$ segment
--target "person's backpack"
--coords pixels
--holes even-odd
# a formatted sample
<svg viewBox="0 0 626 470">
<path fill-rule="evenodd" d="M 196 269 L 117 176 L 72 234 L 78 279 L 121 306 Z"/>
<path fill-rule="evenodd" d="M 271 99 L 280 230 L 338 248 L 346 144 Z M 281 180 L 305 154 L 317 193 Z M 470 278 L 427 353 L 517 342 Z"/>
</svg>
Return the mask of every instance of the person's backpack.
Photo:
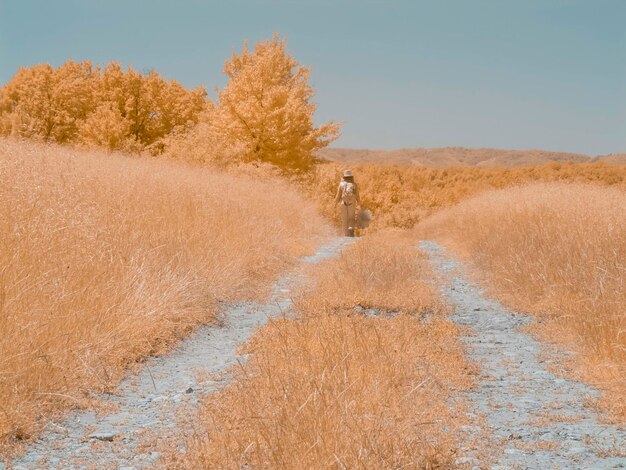
<svg viewBox="0 0 626 470">
<path fill-rule="evenodd" d="M 356 188 L 354 182 L 344 182 L 342 196 L 342 200 L 344 204 L 349 205 L 354 204 L 356 197 L 355 191 L 356 193 Z"/>
</svg>

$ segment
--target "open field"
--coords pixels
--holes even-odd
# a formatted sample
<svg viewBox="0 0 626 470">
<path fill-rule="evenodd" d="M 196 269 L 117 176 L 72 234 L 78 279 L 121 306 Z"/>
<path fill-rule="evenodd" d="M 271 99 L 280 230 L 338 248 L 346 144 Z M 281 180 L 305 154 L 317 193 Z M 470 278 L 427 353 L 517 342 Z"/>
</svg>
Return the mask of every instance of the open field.
<svg viewBox="0 0 626 470">
<path fill-rule="evenodd" d="M 624 54 L 623 27 L 626 5 L 590 6 L 593 2 L 491 2 L 478 8 L 466 1 L 443 6 L 443 2 L 357 2 L 325 8 L 314 2 L 164 2 L 127 5 L 122 12 L 111 2 L 62 1 L 42 3 L 38 16 L 20 1 L 1 9 L 0 44 L 16 45 L 2 55 L 0 94 L 0 469 L 334 469 L 470 469 L 626 468 L 626 153 L 594 155 L 536 148 L 571 149 L 599 153 L 624 151 L 624 85 L 618 70 Z M 379 150 L 330 147 L 343 141 L 371 147 L 427 143 L 483 146 Z M 270 28 L 283 28 L 295 39 L 293 51 L 281 33 L 233 47 L 238 33 L 260 39 Z M 223 54 L 222 77 L 210 60 Z M 306 51 L 311 64 L 299 63 L 295 51 Z"/>
<path fill-rule="evenodd" d="M 529 408 L 538 422 L 559 390 L 530 338 L 515 330 L 519 318 L 499 305 L 486 320 L 478 313 L 487 301 L 467 282 L 457 290 L 443 286 L 449 305 L 438 296 L 436 277 L 415 245 L 416 234 L 438 237 L 470 262 L 483 286 L 506 303 L 538 316 L 537 336 L 578 352 L 567 373 L 605 391 L 601 404 L 607 419 L 626 422 L 624 293 L 626 159 L 620 154 L 598 157 L 562 152 L 451 148 L 407 149 L 387 152 L 324 148 L 338 136 L 340 125 L 332 121 L 315 128 L 308 71 L 286 52 L 284 41 L 278 36 L 225 62 L 229 81 L 214 103 L 205 99 L 204 89 L 188 90 L 153 73 L 145 75 L 113 63 L 101 70 L 87 62 L 23 69 L 0 92 L 0 133 L 77 145 L 92 151 L 0 139 L 0 245 L 0 395 L 0 451 L 10 456 L 70 408 L 83 408 L 81 424 L 57 425 L 25 453 L 25 463 L 51 458 L 62 464 L 97 453 L 101 462 L 146 465 L 157 461 L 142 437 L 148 421 L 155 439 L 174 439 L 162 448 L 167 466 L 312 468 L 320 465 L 373 468 L 407 466 L 433 468 L 492 459 L 476 440 L 513 435 L 542 436 L 543 426 L 523 423 Z M 373 224 L 343 256 L 310 269 L 309 281 L 294 300 L 279 280 L 269 297 L 270 285 L 333 230 L 328 224 L 339 216 L 333 197 L 344 168 L 352 168 L 365 206 L 375 214 Z M 571 442 L 525 439 L 523 445 L 555 446 L 536 462 L 560 462 L 559 446 L 576 447 L 584 429 L 618 436 L 620 431 L 597 423 L 597 413 L 582 407 L 588 388 L 572 380 L 568 384 L 573 410 L 585 415 L 585 426 L 552 425 L 554 432 L 574 433 Z M 112 448 L 85 441 L 92 425 L 116 421 Z M 202 368 L 212 376 L 245 356 L 250 360 L 233 369 L 230 385 L 189 377 Z M 183 338 L 186 346 L 165 360 L 153 359 L 154 370 L 167 377 L 159 391 L 145 359 L 170 350 Z M 190 434 L 187 421 L 172 435 L 177 412 L 196 417 Z M 194 384 L 186 402 L 193 410 L 181 406 L 180 380 Z M 523 391 L 518 382 L 523 373 L 541 390 Z M 338 237 L 329 244 L 336 255 L 349 242 Z M 141 368 L 137 386 L 120 379 Z M 497 388 L 491 387 L 489 373 L 505 377 Z M 293 317 L 277 317 L 276 308 L 292 308 Z M 270 320 L 245 343 L 237 357 L 236 345 Z M 135 152 L 134 158 L 110 153 L 119 149 Z M 587 463 L 603 458 L 587 449 Z M 102 393 L 115 392 L 120 396 L 108 401 Z M 209 334 L 198 326 L 214 322 Z M 224 323 L 214 321 L 223 306 Z M 439 257 L 440 268 L 454 264 Z M 479 369 L 466 354 L 485 365 Z M 501 341 L 491 341 L 494 327 Z M 519 366 L 506 365 L 514 355 Z M 472 336 L 480 345 L 472 353 Z M 431 244 L 431 263 L 438 250 Z"/>
<path fill-rule="evenodd" d="M 432 276 L 423 257 L 406 239 L 385 233 L 358 241 L 339 258 L 327 261 L 313 271 L 314 283 L 296 299 L 296 317 L 274 320 L 260 330 L 243 351 L 251 354 L 249 361 L 234 370 L 235 382 L 217 394 L 209 395 L 200 411 L 193 436 L 189 438 L 185 456 L 174 452 L 168 465 L 180 468 L 313 468 L 320 467 L 361 468 L 439 468 L 453 465 L 460 446 L 458 426 L 464 422 L 464 406 L 460 394 L 471 387 L 473 367 L 466 360 L 457 337 L 460 330 L 446 319 L 444 307 L 427 281 Z"/>
<path fill-rule="evenodd" d="M 310 204 L 278 180 L 261 182 L 241 175 L 237 177 L 168 162 L 75 151 L 67 148 L 1 139 L 0 144 L 0 361 L 0 449 L 36 436 L 46 419 L 69 407 L 94 405 L 88 401 L 93 391 L 111 391 L 127 369 L 146 356 L 162 352 L 201 323 L 213 322 L 221 301 L 262 297 L 279 274 L 292 264 L 296 256 L 307 253 L 329 229 Z"/>
<path fill-rule="evenodd" d="M 250 359 L 231 370 L 233 381 L 219 392 L 203 393 L 193 426 L 180 424 L 187 453 L 162 448 L 166 465 L 182 468 L 198 466 L 309 467 L 319 462 L 369 468 L 411 464 L 426 468 L 493 459 L 464 429 L 479 429 L 484 440 L 491 430 L 478 422 L 472 407 L 482 403 L 489 418 L 492 403 L 475 384 L 480 371 L 466 355 L 467 333 L 447 318 L 449 309 L 433 287 L 434 275 L 415 245 L 416 235 L 439 238 L 472 264 L 476 276 L 489 291 L 511 306 L 538 316 L 537 337 L 578 353 L 568 365 L 569 374 L 606 392 L 600 402 L 607 418 L 624 422 L 623 378 L 625 363 L 621 307 L 624 302 L 625 167 L 596 164 L 553 164 L 526 168 L 464 168 L 434 169 L 368 164 L 354 167 L 367 204 L 380 216 L 376 227 L 341 256 L 310 269 L 311 280 L 294 299 L 294 318 L 272 319 L 240 351 Z M 224 172 L 172 162 L 77 151 L 55 146 L 1 140 L 0 171 L 3 221 L 3 290 L 2 393 L 10 399 L 3 407 L 3 451 L 15 451 L 16 445 L 38 434 L 49 417 L 55 418 L 70 407 L 98 409 L 97 392 L 113 391 L 120 379 L 144 357 L 165 352 L 202 323 L 213 322 L 221 301 L 262 298 L 275 278 L 330 231 L 317 209 L 333 214 L 331 199 L 341 166 L 324 163 L 307 175 L 281 180 L 265 167 L 241 166 Z M 516 393 L 517 376 L 513 367 L 504 397 Z M 113 447 L 97 447 L 106 461 L 115 461 Z M 78 450 L 81 432 L 65 442 Z M 524 367 L 543 368 L 530 354 Z M 546 408 L 536 400 L 536 417 L 539 421 Z M 384 228 L 417 225 L 417 232 Z M 552 428 L 579 431 L 579 427 L 553 424 Z M 528 426 L 528 431 L 540 435 L 542 426 Z M 47 439 L 32 454 L 41 457 Z M 141 401 L 146 390 L 128 395 Z M 558 456 L 558 443 L 538 441 L 538 445 L 554 445 Z M 302 189 L 307 177 L 316 184 Z M 419 214 L 409 225 L 406 214 Z M 172 382 L 172 397 L 181 392 Z M 609 458 L 621 458 L 609 449 Z"/>
<path fill-rule="evenodd" d="M 571 374 L 607 392 L 600 403 L 610 419 L 622 422 L 626 420 L 626 387 L 623 379 L 626 373 L 626 318 L 623 313 L 626 299 L 626 192 L 617 189 L 594 187 L 577 184 L 537 184 L 528 186 L 484 193 L 453 208 L 441 212 L 417 228 L 422 236 L 436 236 L 465 258 L 471 261 L 476 273 L 491 292 L 516 308 L 536 314 L 539 323 L 534 329 L 541 338 L 579 353 L 569 366 Z"/>
<path fill-rule="evenodd" d="M 363 204 L 373 212 L 374 218 L 370 231 L 388 227 L 410 228 L 440 210 L 454 205 L 483 191 L 509 187 L 536 182 L 551 182 L 564 181 L 586 183 L 593 185 L 626 188 L 626 166 L 591 163 L 574 164 L 553 162 L 545 165 L 515 168 L 424 168 L 409 166 L 371 163 L 350 165 L 362 194 Z M 338 212 L 334 206 L 333 199 L 342 170 L 346 167 L 337 163 L 326 163 L 318 166 L 314 172 L 298 179 L 303 191 L 316 202 L 323 214 L 332 219 L 338 217 Z"/>
</svg>

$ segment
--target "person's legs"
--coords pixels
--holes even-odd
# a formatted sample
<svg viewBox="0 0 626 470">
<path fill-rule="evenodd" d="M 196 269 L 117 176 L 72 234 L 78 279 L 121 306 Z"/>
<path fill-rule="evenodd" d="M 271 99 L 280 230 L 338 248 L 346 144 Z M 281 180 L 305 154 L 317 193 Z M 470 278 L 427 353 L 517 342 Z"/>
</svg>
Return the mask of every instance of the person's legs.
<svg viewBox="0 0 626 470">
<path fill-rule="evenodd" d="M 349 206 L 348 206 L 343 203 L 341 203 L 340 208 L 341 212 L 342 232 L 344 236 L 349 236 Z"/>
<path fill-rule="evenodd" d="M 347 212 L 348 226 L 347 230 L 348 232 L 348 236 L 354 236 L 355 226 L 355 204 L 350 204 L 352 205 L 347 206 Z"/>
</svg>

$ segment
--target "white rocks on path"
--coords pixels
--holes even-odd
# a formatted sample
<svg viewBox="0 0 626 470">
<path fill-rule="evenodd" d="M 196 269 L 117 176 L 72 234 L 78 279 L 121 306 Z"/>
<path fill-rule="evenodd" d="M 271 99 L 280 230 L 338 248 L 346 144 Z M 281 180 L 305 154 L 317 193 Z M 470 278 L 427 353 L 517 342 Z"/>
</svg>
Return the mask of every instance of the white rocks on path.
<svg viewBox="0 0 626 470">
<path fill-rule="evenodd" d="M 481 365 L 481 375 L 477 388 L 468 395 L 477 413 L 485 416 L 494 440 L 494 446 L 502 445 L 503 451 L 492 468 L 503 469 L 611 469 L 626 468 L 626 429 L 600 423 L 598 415 L 591 409 L 584 406 L 586 400 L 597 396 L 597 390 L 575 381 L 557 377 L 547 370 L 547 363 L 540 360 L 541 344 L 517 329 L 532 320 L 528 316 L 509 311 L 499 303 L 485 298 L 481 290 L 465 279 L 461 264 L 448 255 L 442 246 L 432 241 L 422 241 L 419 247 L 430 255 L 432 266 L 443 276 L 442 296 L 457 309 L 450 319 L 458 324 L 471 329 L 472 335 L 464 337 L 470 357 Z"/>
<path fill-rule="evenodd" d="M 200 394 L 220 389 L 226 383 L 218 379 L 206 380 L 201 377 L 218 373 L 245 359 L 236 354 L 237 347 L 248 339 L 253 332 L 272 318 L 288 312 L 291 306 L 290 287 L 304 280 L 297 267 L 294 272 L 277 281 L 266 304 L 246 303 L 228 306 L 223 313 L 225 323 L 220 326 L 205 326 L 183 341 L 176 350 L 165 356 L 148 359 L 140 372 L 119 384 L 119 394 L 102 396 L 102 401 L 116 411 L 102 414 L 87 410 L 70 412 L 62 423 L 51 423 L 45 433 L 28 448 L 25 454 L 10 464 L 9 468 L 22 469 L 134 468 L 141 469 L 155 464 L 159 453 L 142 448 L 142 438 L 146 431 L 159 433 L 174 429 L 177 425 L 176 413 L 184 407 L 193 408 Z M 322 247 L 312 256 L 303 258 L 300 267 L 307 263 L 316 263 L 340 254 L 355 238 L 335 238 Z"/>
</svg>

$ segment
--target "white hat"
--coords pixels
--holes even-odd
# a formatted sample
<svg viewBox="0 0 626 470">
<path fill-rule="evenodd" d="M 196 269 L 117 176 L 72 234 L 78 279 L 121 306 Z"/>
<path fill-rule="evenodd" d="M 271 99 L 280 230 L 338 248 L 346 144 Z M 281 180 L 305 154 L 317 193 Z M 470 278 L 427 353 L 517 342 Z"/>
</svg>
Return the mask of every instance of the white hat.
<svg viewBox="0 0 626 470">
<path fill-rule="evenodd" d="M 343 177 L 349 177 L 353 176 L 351 170 L 344 170 L 343 175 Z"/>
</svg>

